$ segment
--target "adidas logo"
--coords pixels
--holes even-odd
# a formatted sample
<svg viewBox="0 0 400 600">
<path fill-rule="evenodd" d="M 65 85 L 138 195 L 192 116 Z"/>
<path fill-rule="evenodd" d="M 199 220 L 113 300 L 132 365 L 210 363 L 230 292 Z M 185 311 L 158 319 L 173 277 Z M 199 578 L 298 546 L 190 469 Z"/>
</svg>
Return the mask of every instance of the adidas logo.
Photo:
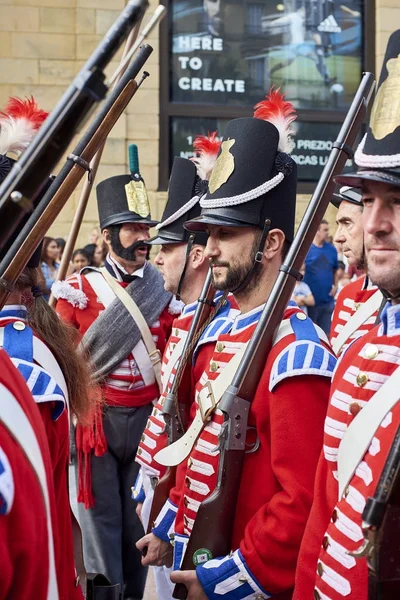
<svg viewBox="0 0 400 600">
<path fill-rule="evenodd" d="M 341 27 L 340 27 L 332 14 L 325 19 L 321 22 L 317 29 L 321 32 L 332 33 L 339 33 L 342 31 Z"/>
</svg>

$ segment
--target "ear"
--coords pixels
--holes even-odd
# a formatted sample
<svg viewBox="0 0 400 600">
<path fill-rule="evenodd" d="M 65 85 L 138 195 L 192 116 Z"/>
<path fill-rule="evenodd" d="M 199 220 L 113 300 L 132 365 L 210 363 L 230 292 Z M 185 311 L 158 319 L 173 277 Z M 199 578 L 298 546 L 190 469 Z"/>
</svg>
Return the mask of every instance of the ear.
<svg viewBox="0 0 400 600">
<path fill-rule="evenodd" d="M 285 236 L 282 230 L 278 229 L 272 229 L 269 233 L 266 242 L 263 253 L 265 257 L 270 261 L 278 255 L 281 256 L 282 248 L 285 240 Z"/>
<path fill-rule="evenodd" d="M 111 242 L 111 235 L 108 229 L 103 229 L 101 233 L 102 235 L 102 237 L 105 243 L 109 246 Z"/>
<path fill-rule="evenodd" d="M 195 244 L 192 249 L 190 253 L 190 258 L 192 266 L 193 269 L 196 270 L 200 269 L 204 264 L 206 261 L 208 265 L 208 260 L 206 259 L 204 250 L 204 246 L 199 245 Z"/>
</svg>

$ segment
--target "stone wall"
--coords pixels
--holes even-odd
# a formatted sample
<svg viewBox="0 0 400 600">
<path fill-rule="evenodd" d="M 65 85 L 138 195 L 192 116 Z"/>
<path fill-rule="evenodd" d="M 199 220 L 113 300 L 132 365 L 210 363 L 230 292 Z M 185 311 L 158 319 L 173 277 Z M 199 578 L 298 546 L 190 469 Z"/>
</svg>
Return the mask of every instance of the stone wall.
<svg viewBox="0 0 400 600">
<path fill-rule="evenodd" d="M 21 96 L 33 94 L 43 108 L 51 110 L 72 79 L 124 6 L 124 0 L 59 0 L 0 0 L 0 105 L 4 105 L 11 94 Z M 159 217 L 163 208 L 166 196 L 165 192 L 158 192 L 159 101 L 158 97 L 159 83 L 158 28 L 152 32 L 148 41 L 153 45 L 154 51 L 146 66 L 151 74 L 116 126 L 107 143 L 98 174 L 97 180 L 125 172 L 127 168 L 127 145 L 134 142 L 139 145 L 141 170 L 148 188 L 154 216 Z M 400 22 L 399 0 L 376 0 L 376 73 L 380 70 L 388 37 Z M 49 233 L 55 236 L 67 236 L 80 194 L 80 187 L 72 196 Z M 92 194 L 78 240 L 78 246 L 87 243 L 90 230 L 98 223 L 94 193 Z M 298 196 L 298 223 L 308 201 L 308 196 Z M 147 20 L 158 4 L 157 0 L 150 0 L 150 8 L 145 18 Z M 106 71 L 110 75 L 118 64 L 119 54 Z M 329 209 L 327 215 L 333 224 L 334 213 Z"/>
</svg>

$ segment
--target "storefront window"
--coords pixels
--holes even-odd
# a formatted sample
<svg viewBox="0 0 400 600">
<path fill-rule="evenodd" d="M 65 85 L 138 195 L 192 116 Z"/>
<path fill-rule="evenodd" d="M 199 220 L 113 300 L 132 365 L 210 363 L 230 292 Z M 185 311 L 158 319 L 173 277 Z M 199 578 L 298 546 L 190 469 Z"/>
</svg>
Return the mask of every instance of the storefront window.
<svg viewBox="0 0 400 600">
<path fill-rule="evenodd" d="M 265 1 L 229 0 L 169 0 L 169 16 L 168 39 L 164 46 L 166 50 L 168 83 L 161 92 L 162 105 L 163 135 L 168 135 L 169 168 L 174 155 L 190 152 L 187 140 L 211 130 L 220 129 L 222 135 L 224 126 L 231 118 L 252 115 L 254 105 L 262 99 L 272 86 L 280 87 L 298 111 L 297 136 L 310 141 L 308 147 L 300 147 L 297 141 L 294 156 L 299 166 L 299 181 L 316 182 L 329 152 L 326 147 L 334 140 L 360 81 L 365 64 L 363 41 L 366 25 L 364 17 L 366 3 L 371 14 L 370 0 L 301 0 Z M 312 148 L 312 141 L 318 142 L 320 149 Z"/>
</svg>

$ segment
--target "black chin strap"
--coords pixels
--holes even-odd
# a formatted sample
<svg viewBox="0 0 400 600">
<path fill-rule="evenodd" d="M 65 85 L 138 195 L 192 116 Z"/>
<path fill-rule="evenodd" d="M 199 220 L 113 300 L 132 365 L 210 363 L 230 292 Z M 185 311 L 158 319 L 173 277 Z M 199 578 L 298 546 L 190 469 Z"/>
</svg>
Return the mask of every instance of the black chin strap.
<svg viewBox="0 0 400 600">
<path fill-rule="evenodd" d="M 193 247 L 195 238 L 195 234 L 191 234 L 189 237 L 186 252 L 184 268 L 183 268 L 178 285 L 177 291 L 175 295 L 176 298 L 179 302 L 181 299 L 181 295 L 180 297 L 182 287 L 188 264 L 188 259 L 191 251 Z"/>
<path fill-rule="evenodd" d="M 249 283 L 257 263 L 262 263 L 263 252 L 265 244 L 271 225 L 271 219 L 266 219 L 264 223 L 263 231 L 257 251 L 255 255 L 253 263 L 251 267 L 242 281 L 236 288 L 230 291 L 231 293 L 236 294 L 246 288 Z"/>
</svg>

